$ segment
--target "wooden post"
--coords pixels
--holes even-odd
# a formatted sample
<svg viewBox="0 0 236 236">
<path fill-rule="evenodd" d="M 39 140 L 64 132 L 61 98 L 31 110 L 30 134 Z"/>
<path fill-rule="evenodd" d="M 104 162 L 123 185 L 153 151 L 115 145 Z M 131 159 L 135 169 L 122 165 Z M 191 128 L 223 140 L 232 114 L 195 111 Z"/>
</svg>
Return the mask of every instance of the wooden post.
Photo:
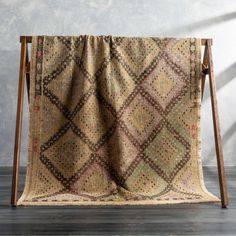
<svg viewBox="0 0 236 236">
<path fill-rule="evenodd" d="M 19 172 L 20 152 L 21 141 L 22 121 L 23 108 L 24 96 L 24 82 L 26 71 L 26 49 L 27 45 L 26 38 L 22 38 L 21 45 L 20 65 L 19 72 L 18 93 L 17 107 L 16 118 L 15 139 L 14 153 L 13 170 L 12 185 L 12 189 L 11 202 L 12 206 L 16 206 L 17 204 L 18 187 L 19 183 Z"/>
<path fill-rule="evenodd" d="M 221 138 L 220 131 L 220 127 L 219 120 L 217 103 L 216 92 L 216 86 L 213 67 L 212 53 L 211 46 L 210 42 L 207 41 L 206 44 L 208 53 L 209 77 L 210 91 L 212 110 L 213 124 L 214 128 L 215 146 L 217 161 L 218 173 L 220 188 L 220 189 L 222 208 L 226 208 L 228 204 L 227 187 L 226 179 L 225 174 L 223 156 L 223 152 Z"/>
<path fill-rule="evenodd" d="M 203 62 L 202 65 L 202 71 L 201 86 L 201 97 L 203 100 L 204 91 L 206 76 L 208 73 L 208 54 L 207 45 L 205 45 L 204 48 Z"/>
<path fill-rule="evenodd" d="M 28 45 L 26 42 L 26 85 L 27 89 L 28 101 L 29 103 L 30 95 L 30 67 L 29 56 L 28 49 Z"/>
</svg>

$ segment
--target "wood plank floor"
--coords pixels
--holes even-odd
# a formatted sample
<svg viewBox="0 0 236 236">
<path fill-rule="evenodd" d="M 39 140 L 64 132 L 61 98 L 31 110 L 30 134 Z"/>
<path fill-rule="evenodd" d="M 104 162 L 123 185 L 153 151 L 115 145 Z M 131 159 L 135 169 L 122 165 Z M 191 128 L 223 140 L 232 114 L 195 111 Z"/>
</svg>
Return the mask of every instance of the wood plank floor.
<svg viewBox="0 0 236 236">
<path fill-rule="evenodd" d="M 211 203 L 203 204 L 191 204 L 155 206 L 129 206 L 123 207 L 119 206 L 107 207 L 91 207 L 87 206 L 79 207 L 26 207 L 10 208 L 11 169 L 0 167 L 0 235 L 232 235 L 236 235 L 236 167 L 227 167 L 226 170 L 228 182 L 230 204 L 228 209 L 221 209 L 220 205 Z M 219 190 L 218 185 L 218 180 L 215 167 L 206 167 L 204 171 L 206 185 L 210 191 L 218 195 Z M 20 190 L 23 190 L 25 169 L 21 170 L 20 186 Z"/>
</svg>

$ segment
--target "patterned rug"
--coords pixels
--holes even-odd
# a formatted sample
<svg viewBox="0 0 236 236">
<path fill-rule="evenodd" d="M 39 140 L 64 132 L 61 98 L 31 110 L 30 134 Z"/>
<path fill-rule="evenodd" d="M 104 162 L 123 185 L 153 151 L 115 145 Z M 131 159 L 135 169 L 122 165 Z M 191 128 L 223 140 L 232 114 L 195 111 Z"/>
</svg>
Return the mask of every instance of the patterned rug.
<svg viewBox="0 0 236 236">
<path fill-rule="evenodd" d="M 216 202 L 220 200 L 207 191 L 204 185 L 200 155 L 200 115 L 201 93 L 200 84 L 201 70 L 200 39 L 192 38 L 153 38 L 98 36 L 86 36 L 64 37 L 41 36 L 33 37 L 31 63 L 29 148 L 28 166 L 24 192 L 18 202 L 19 205 L 59 205 L 160 204 L 204 202 Z"/>
</svg>

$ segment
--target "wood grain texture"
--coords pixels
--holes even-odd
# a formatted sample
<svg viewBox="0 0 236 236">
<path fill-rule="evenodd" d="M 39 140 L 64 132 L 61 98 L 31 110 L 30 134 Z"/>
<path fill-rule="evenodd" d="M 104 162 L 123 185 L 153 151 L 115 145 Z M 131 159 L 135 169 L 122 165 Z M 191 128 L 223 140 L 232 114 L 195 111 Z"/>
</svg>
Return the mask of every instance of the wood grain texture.
<svg viewBox="0 0 236 236">
<path fill-rule="evenodd" d="M 209 62 L 209 77 L 210 91 L 212 110 L 212 114 L 214 131 L 215 145 L 216 156 L 217 160 L 218 174 L 220 189 L 222 205 L 223 208 L 226 208 L 228 204 L 227 184 L 226 182 L 224 166 L 223 151 L 223 150 L 220 131 L 220 126 L 219 119 L 217 102 L 216 89 L 216 85 L 214 73 L 214 68 L 213 64 L 212 51 L 210 42 L 207 41 L 208 60 Z"/>
<path fill-rule="evenodd" d="M 11 174 L 11 168 L 0 168 L 0 235 L 236 235 L 236 229 L 236 168 L 227 166 L 226 171 L 228 182 L 230 204 L 228 209 L 221 209 L 218 204 L 206 203 L 208 204 L 190 204 L 174 205 L 152 206 L 116 206 L 110 207 L 106 206 L 100 207 L 91 207 L 87 206 L 79 207 L 25 207 L 11 208 L 9 200 L 10 198 Z M 208 189 L 219 196 L 219 191 L 216 167 L 204 168 L 205 180 Z M 20 170 L 20 184 L 19 188 L 22 192 L 24 182 L 25 168 Z"/>
<path fill-rule="evenodd" d="M 11 202 L 13 206 L 16 206 L 17 200 L 18 185 L 19 183 L 18 179 L 19 171 L 20 155 L 21 143 L 22 123 L 23 108 L 24 96 L 25 73 L 26 69 L 25 64 L 26 66 L 27 51 L 27 47 L 26 38 L 23 38 L 21 44 L 20 66 L 19 73 L 18 90 L 17 109 L 16 116 L 15 137 L 14 153 L 13 166 L 12 188 Z"/>
</svg>

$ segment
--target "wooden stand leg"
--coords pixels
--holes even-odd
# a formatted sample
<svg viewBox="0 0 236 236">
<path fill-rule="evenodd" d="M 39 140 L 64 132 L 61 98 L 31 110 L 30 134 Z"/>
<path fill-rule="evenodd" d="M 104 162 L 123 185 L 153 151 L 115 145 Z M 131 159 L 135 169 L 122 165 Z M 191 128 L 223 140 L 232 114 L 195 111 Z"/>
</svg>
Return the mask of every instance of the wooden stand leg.
<svg viewBox="0 0 236 236">
<path fill-rule="evenodd" d="M 213 68 L 213 64 L 211 46 L 210 41 L 209 43 L 208 39 L 206 44 L 208 53 L 209 76 L 210 92 L 212 109 L 212 113 L 214 129 L 215 145 L 217 161 L 220 190 L 221 198 L 222 208 L 226 208 L 228 204 L 227 187 L 226 179 L 225 174 L 223 156 L 223 152 L 221 138 L 220 131 L 220 127 L 219 120 L 217 103 L 216 92 L 216 87 Z"/>
<path fill-rule="evenodd" d="M 20 66 L 19 73 L 18 92 L 17 109 L 16 118 L 15 139 L 14 153 L 13 170 L 12 185 L 12 189 L 11 202 L 12 206 L 16 206 L 17 204 L 17 198 L 19 179 L 19 170 L 20 152 L 21 140 L 22 120 L 23 109 L 24 95 L 24 82 L 26 71 L 26 46 L 27 48 L 26 38 L 23 38 L 21 43 L 21 47 Z"/>
<path fill-rule="evenodd" d="M 29 55 L 28 50 L 28 46 L 26 43 L 26 85 L 27 89 L 28 101 L 29 103 L 30 95 L 30 68 Z"/>
<path fill-rule="evenodd" d="M 204 51 L 203 60 L 202 67 L 202 71 L 201 86 L 201 99 L 203 99 L 204 91 L 205 86 L 206 74 L 208 74 L 208 63 L 209 65 L 208 60 L 208 53 L 207 46 L 205 46 Z"/>
</svg>

